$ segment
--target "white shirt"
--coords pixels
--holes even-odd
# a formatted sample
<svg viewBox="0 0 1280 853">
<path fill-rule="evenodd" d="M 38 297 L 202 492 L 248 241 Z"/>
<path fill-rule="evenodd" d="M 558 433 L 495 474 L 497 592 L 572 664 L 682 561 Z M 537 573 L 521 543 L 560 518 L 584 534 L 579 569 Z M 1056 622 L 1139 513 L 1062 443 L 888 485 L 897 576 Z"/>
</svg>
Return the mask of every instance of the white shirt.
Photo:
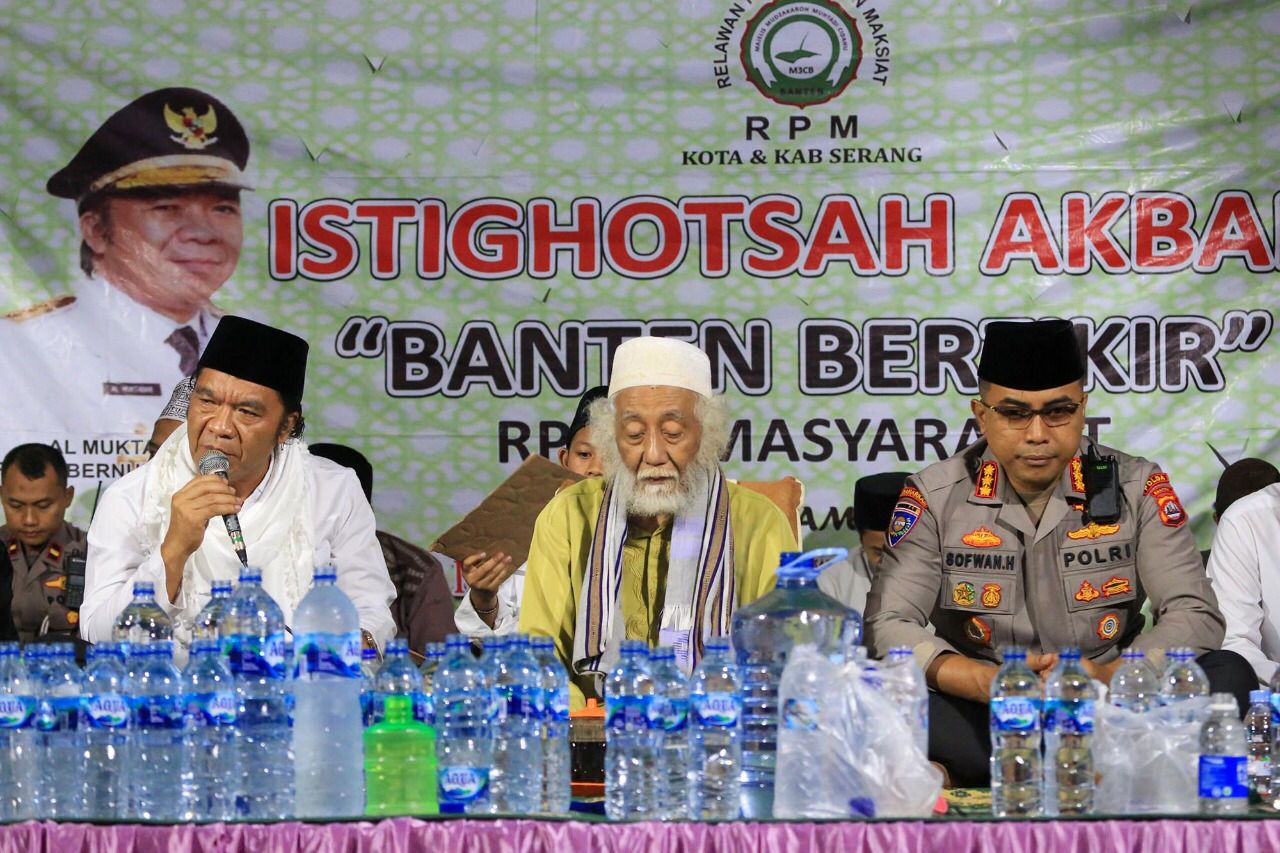
<svg viewBox="0 0 1280 853">
<path fill-rule="evenodd" d="M 75 303 L 26 319 L 0 319 L 0 363 L 10 366 L 5 375 L 6 406 L 0 407 L 0 446 L 10 448 L 24 442 L 59 443 L 71 467 L 70 483 L 81 495 L 91 495 L 99 481 L 109 482 L 144 461 L 144 446 L 175 385 L 183 378 L 178 351 L 164 341 L 180 327 L 189 325 L 196 334 L 197 347 L 202 352 L 220 318 L 208 305 L 182 324 L 135 302 L 103 279 L 83 280 L 75 289 Z"/>
<path fill-rule="evenodd" d="M 1275 559 L 1280 552 L 1280 484 L 1274 484 L 1234 502 L 1221 517 L 1212 546 L 1207 571 L 1226 624 L 1226 635 L 1221 648 L 1239 653 L 1249 662 L 1263 685 L 1269 685 L 1280 664 L 1280 563 Z"/>
<path fill-rule="evenodd" d="M 523 563 L 499 588 L 497 596 L 497 610 L 493 629 L 488 626 L 475 610 L 469 594 L 464 595 L 461 602 L 455 611 L 455 623 L 458 631 L 471 637 L 481 637 L 511 634 L 517 631 L 527 563 Z"/>
<path fill-rule="evenodd" d="M 375 531 L 374 515 L 353 472 L 326 459 L 308 456 L 312 501 L 314 565 L 334 564 L 337 568 L 337 585 L 350 597 L 360 615 L 361 628 L 370 632 L 382 649 L 396 633 L 390 606 L 396 595 Z M 144 465 L 115 482 L 103 495 L 89 532 L 84 603 L 80 612 L 81 635 L 91 643 L 109 640 L 115 619 L 131 600 L 133 581 L 151 581 L 155 587 L 157 603 L 171 616 L 183 611 L 168 598 L 165 570 L 157 542 L 153 548 L 144 541 L 142 518 L 147 469 Z M 232 556 L 225 566 L 216 567 L 217 577 L 208 580 L 238 580 L 240 565 Z M 227 536 L 221 518 L 213 518 L 206 529 L 206 536 Z M 259 498 L 271 478 L 271 470 L 245 504 L 246 510 Z M 255 546 L 246 529 L 246 546 L 252 564 Z"/>
<path fill-rule="evenodd" d="M 850 608 L 855 610 L 861 615 L 865 609 L 867 595 L 871 586 L 872 574 L 864 552 L 858 548 L 851 551 L 847 559 L 837 561 L 826 568 L 819 574 L 817 583 L 820 590 Z"/>
</svg>

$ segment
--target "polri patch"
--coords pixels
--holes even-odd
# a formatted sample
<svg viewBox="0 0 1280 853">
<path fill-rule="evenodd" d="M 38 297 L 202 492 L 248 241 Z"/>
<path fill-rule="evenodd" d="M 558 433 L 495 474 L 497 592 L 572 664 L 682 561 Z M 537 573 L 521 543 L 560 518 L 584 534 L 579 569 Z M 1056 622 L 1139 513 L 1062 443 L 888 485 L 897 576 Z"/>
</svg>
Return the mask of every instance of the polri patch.
<svg viewBox="0 0 1280 853">
<path fill-rule="evenodd" d="M 965 534 L 961 538 L 962 542 L 972 547 L 983 548 L 987 548 L 996 547 L 1002 544 L 1002 539 L 995 533 L 985 526 L 979 526 L 978 528 Z"/>
<path fill-rule="evenodd" d="M 1098 637 L 1103 640 L 1111 640 L 1119 633 L 1120 625 L 1120 621 L 1119 616 L 1115 613 L 1107 613 L 1102 616 L 1097 623 L 1096 632 Z"/>
<path fill-rule="evenodd" d="M 907 536 L 927 506 L 927 502 L 921 492 L 912 486 L 905 486 L 901 493 L 892 515 L 887 533 L 887 543 L 890 548 L 894 547 Z"/>
<path fill-rule="evenodd" d="M 1167 475 L 1162 472 L 1157 472 L 1147 479 L 1144 489 L 1144 495 L 1152 498 L 1156 503 L 1160 520 L 1165 526 L 1176 528 L 1186 523 L 1187 515 L 1178 498 Z"/>
<path fill-rule="evenodd" d="M 952 595 L 953 602 L 960 607 L 969 607 L 974 605 L 976 598 L 976 591 L 973 583 L 965 581 L 957 583 L 953 588 Z"/>
<path fill-rule="evenodd" d="M 1086 579 L 1081 584 L 1074 595 L 1075 600 L 1086 603 L 1092 602 L 1103 594 Z"/>
<path fill-rule="evenodd" d="M 991 459 L 983 463 L 979 470 L 975 486 L 974 496 L 979 498 L 988 499 L 995 497 L 998 483 L 998 464 Z"/>
<path fill-rule="evenodd" d="M 987 608 L 995 608 L 1000 606 L 1002 595 L 1002 589 L 1000 584 L 992 582 L 983 585 L 981 600 L 983 606 Z"/>
</svg>

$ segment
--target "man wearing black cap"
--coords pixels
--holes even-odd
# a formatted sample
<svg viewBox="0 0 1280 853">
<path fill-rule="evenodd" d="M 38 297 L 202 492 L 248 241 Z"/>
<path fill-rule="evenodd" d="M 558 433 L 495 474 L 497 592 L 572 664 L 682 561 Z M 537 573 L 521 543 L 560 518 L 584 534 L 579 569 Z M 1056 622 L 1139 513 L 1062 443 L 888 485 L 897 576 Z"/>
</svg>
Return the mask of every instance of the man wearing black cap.
<svg viewBox="0 0 1280 853">
<path fill-rule="evenodd" d="M 82 433 L 143 435 L 175 382 L 191 374 L 220 317 L 210 300 L 237 268 L 243 236 L 240 199 L 250 142 L 235 115 L 216 98 L 193 88 L 167 88 L 145 94 L 114 113 L 46 184 L 50 195 L 75 201 L 81 239 L 79 266 L 88 278 L 71 292 L 7 315 L 0 324 L 4 352 L 22 353 L 28 390 L 15 395 L 24 405 L 11 407 L 13 422 L 0 418 L 0 427 L 40 422 L 42 428 Z"/>
<path fill-rule="evenodd" d="M 470 589 L 454 614 L 458 630 L 471 636 L 506 634 L 516 632 L 525 578 L 526 564 L 514 565 L 510 556 L 500 552 L 491 555 L 481 552 L 463 559 L 461 571 Z M 607 386 L 598 386 L 588 390 L 581 398 L 567 432 L 568 442 L 557 454 L 560 465 L 584 477 L 599 477 L 603 475 L 602 459 L 592 444 L 589 426 L 591 404 L 607 396 Z"/>
<path fill-rule="evenodd" d="M 374 517 L 354 472 L 308 453 L 299 439 L 304 429 L 302 402 L 308 345 L 292 334 L 239 317 L 226 316 L 200 359 L 186 422 L 163 443 L 151 461 L 117 481 L 104 494 L 90 529 L 85 599 L 81 612 L 81 634 L 92 643 L 109 639 L 114 621 L 130 600 L 134 580 L 153 582 L 158 603 L 171 617 L 183 656 L 194 619 L 208 600 L 213 581 L 237 579 L 241 563 L 219 516 L 238 513 L 249 564 L 262 569 L 263 585 L 283 610 L 286 624 L 309 587 L 314 567 L 332 563 L 337 569 L 338 585 L 355 603 L 367 642 L 381 646 L 396 633 L 389 606 L 395 595 L 375 534 Z M 226 456 L 227 477 L 200 473 L 200 460 L 213 450 Z"/>
<path fill-rule="evenodd" d="M 886 535 L 895 504 L 907 477 L 906 472 L 886 472 L 859 478 L 855 483 L 853 508 L 854 524 L 859 537 L 859 549 L 849 554 L 849 559 L 839 561 L 828 567 L 819 575 L 818 586 L 823 592 L 860 613 L 865 610 L 866 598 L 876 571 L 879 567 L 886 548 Z"/>
<path fill-rule="evenodd" d="M 1247 700 L 1248 666 L 1235 653 L 1219 651 L 1225 624 L 1201 564 L 1186 516 L 1168 476 L 1152 463 L 1096 444 L 1083 436 L 1086 403 L 1082 354 L 1071 323 L 1059 319 L 1033 322 L 993 322 L 987 325 L 979 371 L 979 397 L 970 403 L 983 438 L 967 450 L 909 477 L 894 509 L 887 539 L 890 547 L 868 597 L 866 619 L 868 642 L 877 658 L 896 645 L 912 647 L 933 691 L 930 696 L 930 757 L 945 766 L 954 785 L 987 785 L 990 748 L 987 700 L 1003 646 L 1026 646 L 1031 667 L 1042 674 L 1055 664 L 1059 649 L 1080 647 L 1085 667 L 1094 678 L 1108 683 L 1123 648 L 1132 647 L 1159 656 L 1167 647 L 1194 647 L 1215 691 L 1228 690 Z M 1144 634 L 1141 607 L 1148 597 L 1156 625 Z"/>
</svg>

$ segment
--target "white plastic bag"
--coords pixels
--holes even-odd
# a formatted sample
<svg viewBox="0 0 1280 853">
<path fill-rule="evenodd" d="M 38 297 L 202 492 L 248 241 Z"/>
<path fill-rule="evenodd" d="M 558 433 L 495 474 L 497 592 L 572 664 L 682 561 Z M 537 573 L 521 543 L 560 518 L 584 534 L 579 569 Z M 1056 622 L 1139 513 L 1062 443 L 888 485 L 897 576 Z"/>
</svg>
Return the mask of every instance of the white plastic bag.
<svg viewBox="0 0 1280 853">
<path fill-rule="evenodd" d="M 1107 703 L 1099 703 L 1093 747 L 1095 772 L 1100 776 L 1095 797 L 1095 809 L 1100 812 L 1119 814 L 1182 814 L 1198 812 L 1198 768 L 1200 727 L 1208 715 L 1208 696 L 1141 713 L 1119 708 Z"/>
<path fill-rule="evenodd" d="M 864 682 L 862 669 L 854 662 L 832 662 L 808 644 L 792 649 L 779 686 L 779 721 L 775 783 L 774 817 L 788 818 L 927 817 L 941 792 L 942 777 L 921 752 L 901 713 L 876 688 Z"/>
</svg>

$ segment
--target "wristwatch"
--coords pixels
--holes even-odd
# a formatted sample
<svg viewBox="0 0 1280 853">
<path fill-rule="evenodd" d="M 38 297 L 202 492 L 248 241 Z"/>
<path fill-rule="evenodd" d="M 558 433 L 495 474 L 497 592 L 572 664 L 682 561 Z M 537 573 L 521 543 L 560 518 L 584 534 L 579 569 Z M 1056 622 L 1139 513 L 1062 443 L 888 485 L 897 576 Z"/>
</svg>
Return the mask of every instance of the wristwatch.
<svg viewBox="0 0 1280 853">
<path fill-rule="evenodd" d="M 371 632 L 366 629 L 362 629 L 361 632 L 362 642 L 365 647 L 373 648 L 378 654 L 380 660 L 382 657 L 382 651 Z"/>
</svg>

